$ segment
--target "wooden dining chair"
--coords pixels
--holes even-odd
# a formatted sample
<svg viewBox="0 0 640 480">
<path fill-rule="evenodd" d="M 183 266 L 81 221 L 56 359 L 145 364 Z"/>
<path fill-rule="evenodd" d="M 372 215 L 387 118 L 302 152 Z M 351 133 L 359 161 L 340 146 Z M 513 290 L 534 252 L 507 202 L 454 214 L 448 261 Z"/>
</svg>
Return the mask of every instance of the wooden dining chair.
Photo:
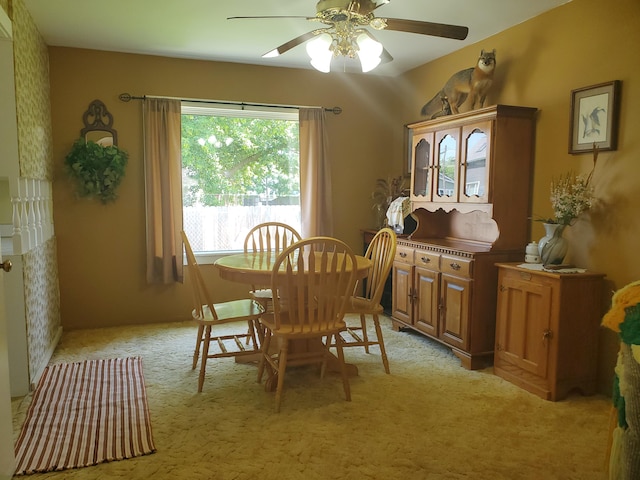
<svg viewBox="0 0 640 480">
<path fill-rule="evenodd" d="M 198 392 L 202 391 L 205 377 L 207 360 L 213 358 L 233 357 L 258 354 L 260 350 L 256 335 L 259 319 L 264 313 L 264 307 L 257 301 L 250 299 L 235 300 L 222 303 L 214 303 L 205 283 L 200 269 L 185 232 L 181 232 L 186 253 L 189 277 L 193 292 L 194 308 L 192 312 L 192 318 L 198 325 L 196 344 L 193 356 L 192 368 L 195 369 L 202 349 L 200 370 L 198 384 Z M 243 326 L 242 333 L 231 333 L 229 329 L 222 326 L 234 322 L 246 322 L 248 329 Z M 219 334 L 213 335 L 214 329 L 224 331 Z"/>
<path fill-rule="evenodd" d="M 310 364 L 321 364 L 320 377 L 324 376 L 328 359 L 332 357 L 329 342 L 323 342 L 324 337 L 330 339 L 346 328 L 343 318 L 348 299 L 353 291 L 356 279 L 356 259 L 351 249 L 342 241 L 327 237 L 315 237 L 300 241 L 285 249 L 276 260 L 273 268 L 271 289 L 278 294 L 273 296 L 273 312 L 265 314 L 261 320 L 265 330 L 261 359 L 258 370 L 258 382 L 262 381 L 264 370 L 268 374 L 267 387 L 272 386 L 275 376 L 277 380 L 275 404 L 276 413 L 280 411 L 285 372 L 288 366 Z M 336 346 L 346 400 L 351 401 L 349 381 L 340 336 L 337 336 Z M 306 348 L 289 348 L 298 340 L 306 341 Z"/>
<path fill-rule="evenodd" d="M 386 281 L 390 273 L 396 252 L 397 240 L 396 234 L 389 228 L 384 228 L 378 231 L 370 243 L 364 256 L 372 262 L 366 278 L 358 280 L 353 294 L 346 306 L 346 314 L 359 314 L 359 322 L 347 321 L 347 328 L 342 339 L 343 347 L 364 346 L 365 352 L 370 353 L 369 347 L 375 345 L 379 347 L 385 372 L 389 374 L 390 370 L 379 320 L 379 315 L 383 313 L 384 307 L 380 304 Z M 368 332 L 366 318 L 367 314 L 372 316 L 375 330 L 375 338 L 370 337 Z M 338 346 L 336 342 L 331 346 Z"/>
<path fill-rule="evenodd" d="M 269 254 L 275 257 L 286 248 L 296 242 L 301 240 L 300 234 L 292 227 L 286 224 L 277 222 L 266 222 L 255 226 L 251 229 L 245 238 L 244 247 L 244 252 L 253 252 Z M 251 285 L 250 296 L 264 306 L 266 311 L 272 310 L 272 293 L 269 285 Z"/>
</svg>

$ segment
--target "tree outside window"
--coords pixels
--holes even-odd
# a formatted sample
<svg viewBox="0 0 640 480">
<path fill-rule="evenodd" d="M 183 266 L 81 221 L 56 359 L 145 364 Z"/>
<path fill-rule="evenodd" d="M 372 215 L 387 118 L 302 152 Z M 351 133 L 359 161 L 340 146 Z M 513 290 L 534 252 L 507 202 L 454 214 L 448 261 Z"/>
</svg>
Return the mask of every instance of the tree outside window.
<svg viewBox="0 0 640 480">
<path fill-rule="evenodd" d="M 213 108 L 194 108 L 183 109 L 182 124 L 183 207 L 185 229 L 195 251 L 217 252 L 241 250 L 245 235 L 253 225 L 267 221 L 280 221 L 300 230 L 299 132 L 297 114 L 276 115 L 263 112 L 229 111 Z"/>
</svg>

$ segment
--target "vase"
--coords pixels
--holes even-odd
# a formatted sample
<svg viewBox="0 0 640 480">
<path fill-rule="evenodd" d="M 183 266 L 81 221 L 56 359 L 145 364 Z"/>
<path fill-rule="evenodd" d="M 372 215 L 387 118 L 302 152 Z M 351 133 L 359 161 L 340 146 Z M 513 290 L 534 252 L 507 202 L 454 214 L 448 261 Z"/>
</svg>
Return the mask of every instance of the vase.
<svg viewBox="0 0 640 480">
<path fill-rule="evenodd" d="M 568 247 L 568 241 L 562 236 L 566 225 L 545 223 L 542 225 L 544 226 L 546 235 L 540 239 L 538 246 L 541 260 L 544 265 L 558 265 L 562 263 L 567 253 Z"/>
<path fill-rule="evenodd" d="M 376 227 L 378 230 L 383 228 L 387 226 L 386 208 L 384 206 L 380 205 L 375 205 L 376 221 Z"/>
</svg>

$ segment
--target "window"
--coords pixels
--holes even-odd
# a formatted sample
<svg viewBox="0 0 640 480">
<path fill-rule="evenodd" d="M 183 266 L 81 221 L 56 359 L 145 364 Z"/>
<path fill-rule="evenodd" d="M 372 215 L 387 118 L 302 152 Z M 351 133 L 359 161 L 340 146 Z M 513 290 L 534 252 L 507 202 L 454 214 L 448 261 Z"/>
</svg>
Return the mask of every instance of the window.
<svg viewBox="0 0 640 480">
<path fill-rule="evenodd" d="M 475 195 L 479 195 L 480 193 L 480 182 L 478 181 L 475 181 L 471 182 L 467 182 L 465 188 L 465 195 L 470 196 Z"/>
<path fill-rule="evenodd" d="M 183 227 L 196 253 L 217 253 L 242 250 L 245 236 L 254 225 L 268 221 L 286 222 L 300 232 L 299 128 L 297 111 L 279 111 L 272 109 L 227 108 L 183 102 L 182 110 Z"/>
</svg>

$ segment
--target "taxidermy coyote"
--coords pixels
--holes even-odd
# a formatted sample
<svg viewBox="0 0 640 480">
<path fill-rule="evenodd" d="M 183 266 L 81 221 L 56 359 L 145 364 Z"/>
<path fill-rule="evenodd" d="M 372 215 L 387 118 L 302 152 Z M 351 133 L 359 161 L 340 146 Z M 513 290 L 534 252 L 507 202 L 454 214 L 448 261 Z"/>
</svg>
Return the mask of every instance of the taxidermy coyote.
<svg viewBox="0 0 640 480">
<path fill-rule="evenodd" d="M 431 119 L 441 116 L 459 113 L 459 111 L 467 111 L 483 107 L 487 93 L 492 83 L 494 70 L 496 65 L 495 49 L 490 52 L 482 50 L 475 67 L 462 70 L 456 73 L 448 80 L 443 88 L 427 103 L 422 107 L 421 114 Z"/>
</svg>

